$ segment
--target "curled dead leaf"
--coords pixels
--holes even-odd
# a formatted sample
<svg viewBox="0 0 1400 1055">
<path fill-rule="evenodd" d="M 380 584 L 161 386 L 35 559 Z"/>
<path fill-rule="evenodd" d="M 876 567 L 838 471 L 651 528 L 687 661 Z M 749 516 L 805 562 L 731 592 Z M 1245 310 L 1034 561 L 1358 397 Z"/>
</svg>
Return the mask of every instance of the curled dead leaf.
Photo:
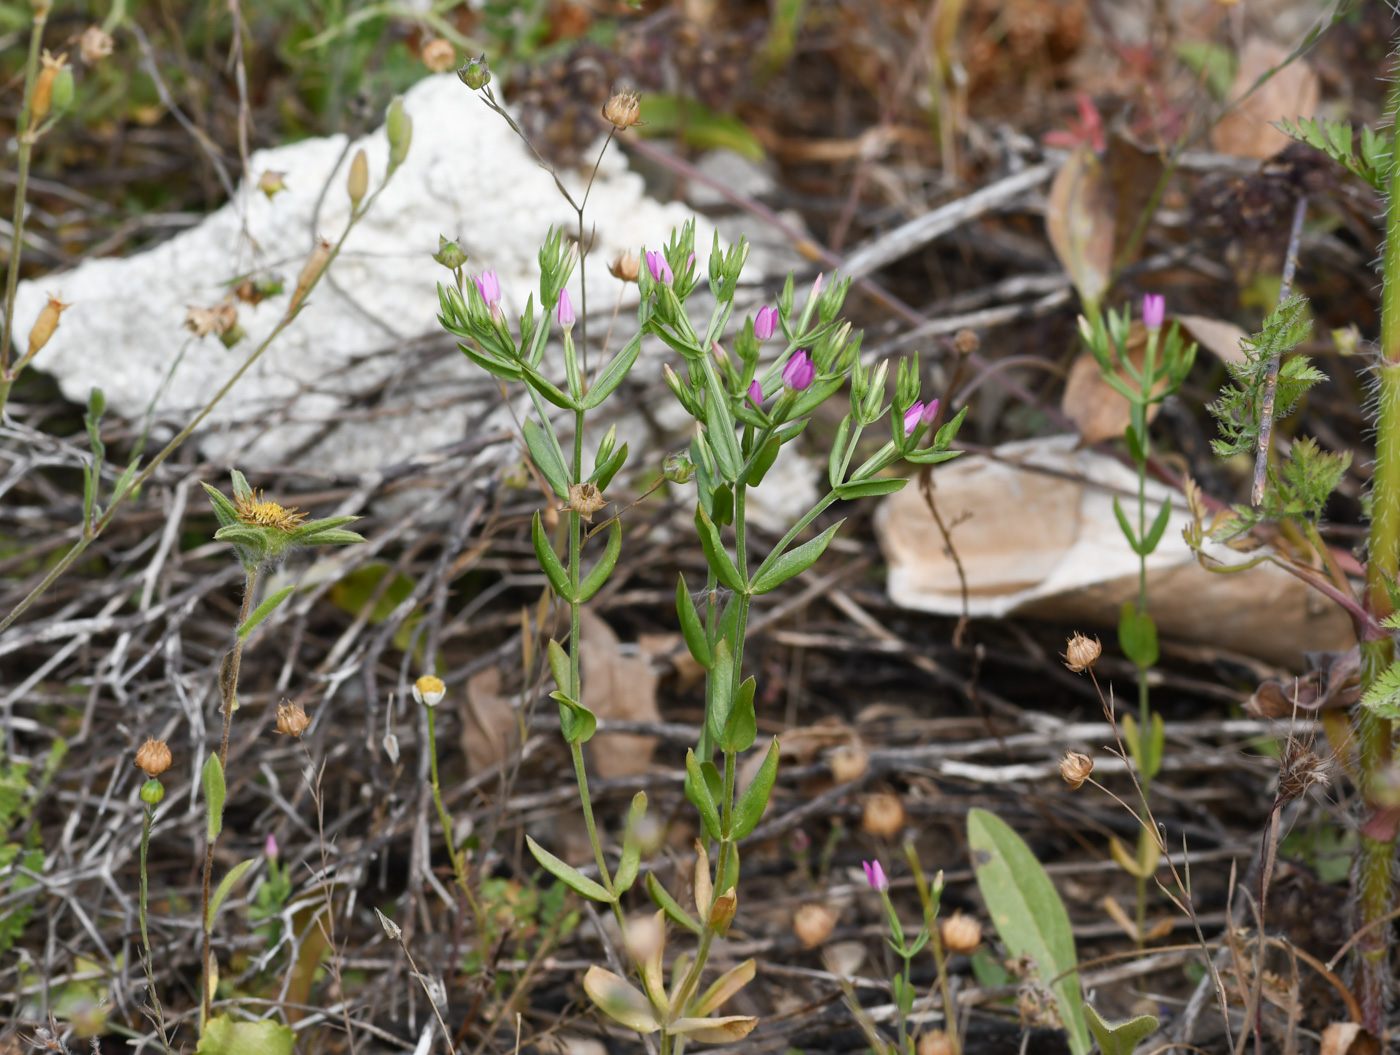
<svg viewBox="0 0 1400 1055">
<path fill-rule="evenodd" d="M 1070 276 L 1087 311 L 1096 310 L 1108 287 L 1113 261 L 1116 215 L 1116 197 L 1105 167 L 1088 143 L 1081 143 L 1068 157 L 1053 180 L 1046 207 L 1047 233 L 1058 258 Z"/>
</svg>

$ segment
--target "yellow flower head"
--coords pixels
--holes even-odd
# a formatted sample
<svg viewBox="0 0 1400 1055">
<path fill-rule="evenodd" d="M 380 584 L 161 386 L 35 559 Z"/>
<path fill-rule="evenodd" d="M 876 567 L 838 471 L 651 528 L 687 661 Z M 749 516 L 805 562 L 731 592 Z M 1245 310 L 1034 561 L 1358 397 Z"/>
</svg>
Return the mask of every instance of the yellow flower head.
<svg viewBox="0 0 1400 1055">
<path fill-rule="evenodd" d="M 297 507 L 287 509 L 274 501 L 263 499 L 261 490 L 247 495 L 235 494 L 235 508 L 239 520 L 250 526 L 276 528 L 288 533 L 298 530 L 306 514 L 296 512 Z"/>
</svg>

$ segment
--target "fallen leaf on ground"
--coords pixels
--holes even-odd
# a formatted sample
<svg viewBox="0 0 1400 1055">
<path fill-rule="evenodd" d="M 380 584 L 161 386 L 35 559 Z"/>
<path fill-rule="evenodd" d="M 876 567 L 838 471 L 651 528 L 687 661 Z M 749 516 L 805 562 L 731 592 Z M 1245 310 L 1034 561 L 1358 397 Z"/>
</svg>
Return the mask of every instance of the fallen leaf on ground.
<svg viewBox="0 0 1400 1055">
<path fill-rule="evenodd" d="M 501 673 L 498 667 L 491 666 L 468 679 L 460 742 L 468 759 L 470 773 L 474 775 L 501 761 L 509 751 L 516 723 L 516 715 L 511 699 L 500 692 Z"/>
<path fill-rule="evenodd" d="M 601 719 L 655 722 L 661 720 L 656 698 L 657 680 L 646 655 L 630 656 L 622 654 L 619 640 L 608 624 L 586 608 L 581 614 L 581 658 L 583 681 L 583 704 Z M 593 770 L 603 779 L 644 773 L 650 766 L 655 747 L 655 737 L 626 734 L 600 734 L 590 742 Z"/>
<path fill-rule="evenodd" d="M 1103 380 L 1098 362 L 1090 352 L 1080 352 L 1071 366 L 1062 398 L 1062 412 L 1075 424 L 1084 446 L 1091 446 L 1102 441 L 1122 437 L 1131 421 L 1130 403 Z M 1128 353 L 1134 365 L 1140 368 L 1145 359 L 1146 330 L 1138 320 L 1131 325 L 1127 345 Z M 1161 406 L 1153 403 L 1148 412 L 1148 422 L 1155 418 Z M 1157 388 L 1165 387 L 1165 379 Z"/>
<path fill-rule="evenodd" d="M 1198 315 L 1179 315 L 1174 317 L 1199 345 L 1212 353 L 1223 362 L 1241 364 L 1247 360 L 1240 345 L 1240 341 L 1248 339 L 1250 335 L 1233 323 Z"/>
<path fill-rule="evenodd" d="M 1294 122 L 1314 116 L 1319 103 L 1319 82 L 1316 73 L 1300 58 L 1282 67 L 1290 53 L 1287 49 L 1257 37 L 1250 37 L 1242 48 L 1236 75 L 1229 97 L 1232 106 L 1211 130 L 1211 144 L 1217 151 L 1236 156 L 1264 160 L 1272 157 L 1293 142 L 1288 136 L 1271 124 L 1284 119 Z M 1249 90 L 1270 70 L 1276 71 L 1254 91 Z"/>
<path fill-rule="evenodd" d="M 1046 207 L 1047 232 L 1055 252 L 1086 305 L 1098 306 L 1108 286 L 1113 260 L 1116 219 L 1116 197 L 1104 166 L 1087 143 L 1080 145 L 1071 153 L 1053 179 Z"/>
</svg>

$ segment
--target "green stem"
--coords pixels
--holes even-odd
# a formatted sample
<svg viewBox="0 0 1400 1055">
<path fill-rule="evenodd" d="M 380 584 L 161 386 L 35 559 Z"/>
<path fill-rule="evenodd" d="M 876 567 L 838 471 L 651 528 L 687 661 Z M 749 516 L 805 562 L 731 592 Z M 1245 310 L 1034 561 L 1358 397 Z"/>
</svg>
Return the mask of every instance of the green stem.
<svg viewBox="0 0 1400 1055">
<path fill-rule="evenodd" d="M 144 810 L 140 855 L 139 919 L 144 958 L 143 962 L 154 1012 L 163 1047 L 169 1055 L 170 1051 L 163 1015 L 153 971 L 153 956 L 148 934 L 148 880 L 147 861 L 150 835 L 155 807 L 146 803 Z"/>
<path fill-rule="evenodd" d="M 435 707 L 430 706 L 426 708 L 431 787 L 435 806 L 441 823 L 455 879 L 463 891 L 468 891 L 468 886 L 460 855 L 455 843 L 453 825 L 443 803 L 440 790 L 435 732 Z"/>
</svg>

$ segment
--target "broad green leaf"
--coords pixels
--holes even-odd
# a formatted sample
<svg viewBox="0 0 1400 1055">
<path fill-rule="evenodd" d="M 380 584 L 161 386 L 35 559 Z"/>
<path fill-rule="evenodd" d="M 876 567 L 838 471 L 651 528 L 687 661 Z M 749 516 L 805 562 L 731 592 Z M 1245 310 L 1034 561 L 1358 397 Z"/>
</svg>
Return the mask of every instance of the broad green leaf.
<svg viewBox="0 0 1400 1055">
<path fill-rule="evenodd" d="M 567 500 L 569 483 L 567 471 L 559 456 L 543 430 L 532 418 L 526 418 L 523 427 L 524 438 L 532 459 L 557 496 L 562 500 Z"/>
<path fill-rule="evenodd" d="M 1121 610 L 1118 632 L 1120 646 L 1128 658 L 1137 666 L 1144 669 L 1153 666 L 1159 658 L 1158 642 L 1155 623 L 1147 613 L 1137 613 L 1133 602 L 1125 602 Z"/>
<path fill-rule="evenodd" d="M 593 964 L 586 973 L 583 984 L 586 993 L 597 1007 L 612 1018 L 628 1028 L 644 1034 L 655 1032 L 661 1027 L 655 1018 L 651 1003 L 645 995 L 621 977 Z"/>
<path fill-rule="evenodd" d="M 567 743 L 585 743 L 592 738 L 596 731 L 596 718 L 589 709 L 562 691 L 557 690 L 549 694 L 559 705 L 560 711 L 561 732 Z"/>
<path fill-rule="evenodd" d="M 764 761 L 737 803 L 733 812 L 730 837 L 735 840 L 745 838 L 754 830 L 761 819 L 767 806 L 775 780 L 779 761 L 779 740 L 774 736 Z"/>
<path fill-rule="evenodd" d="M 770 557 L 753 580 L 752 592 L 756 594 L 766 593 L 806 570 L 822 555 L 835 533 L 845 523 L 842 519 L 812 540 L 774 559 Z"/>
<path fill-rule="evenodd" d="M 648 872 L 645 880 L 648 893 L 655 904 L 665 912 L 668 917 L 698 936 L 704 932 L 701 924 L 688 914 L 665 889 L 657 878 L 654 872 Z"/>
<path fill-rule="evenodd" d="M 211 842 L 217 839 L 221 831 L 226 791 L 223 769 L 217 754 L 211 754 L 204 765 L 202 773 L 202 783 L 206 804 L 207 839 Z"/>
<path fill-rule="evenodd" d="M 211 899 L 206 916 L 205 929 L 212 929 L 213 923 L 222 904 L 234 887 L 242 877 L 256 862 L 256 857 L 241 862 L 233 867 L 220 883 Z"/>
<path fill-rule="evenodd" d="M 622 538 L 622 528 L 619 520 L 613 519 L 605 552 L 584 578 L 580 586 L 579 602 L 589 601 L 605 583 L 614 569 L 619 558 Z"/>
<path fill-rule="evenodd" d="M 647 805 L 647 798 L 645 792 L 638 792 L 633 799 L 624 832 L 622 852 L 620 862 L 614 878 L 614 887 L 619 895 L 626 892 L 634 883 L 638 872 L 640 860 L 640 843 L 637 831 L 645 816 Z"/>
<path fill-rule="evenodd" d="M 1068 914 L 1048 875 L 1018 834 L 992 813 L 976 807 L 968 812 L 968 837 L 979 887 L 998 933 L 1013 957 L 1028 956 L 1042 985 L 1063 974 L 1053 988 L 1074 1055 L 1086 1055 L 1091 1047 L 1076 974 L 1065 974 L 1076 966 L 1076 953 Z"/>
<path fill-rule="evenodd" d="M 753 702 L 756 689 L 756 680 L 751 676 L 742 683 L 735 696 L 717 740 L 722 751 L 726 753 L 735 753 L 747 750 L 753 743 L 756 736 L 756 719 Z"/>
<path fill-rule="evenodd" d="M 707 699 L 707 714 L 711 733 L 718 741 L 727 722 L 733 701 L 731 695 L 733 680 L 733 651 L 727 639 L 721 639 L 714 649 L 713 662 L 706 681 Z"/>
<path fill-rule="evenodd" d="M 782 438 L 776 432 L 764 444 L 751 460 L 746 473 L 742 474 L 741 480 L 751 486 L 758 487 L 773 464 L 783 444 Z"/>
<path fill-rule="evenodd" d="M 269 596 L 255 609 L 246 622 L 239 627 L 237 633 L 239 640 L 245 640 L 251 632 L 287 598 L 294 592 L 296 585 L 289 585 Z"/>
<path fill-rule="evenodd" d="M 532 524 L 532 540 L 538 562 L 556 593 L 565 601 L 572 601 L 572 591 L 568 573 L 550 543 L 545 533 L 540 513 L 536 511 Z"/>
<path fill-rule="evenodd" d="M 719 814 L 707 780 L 702 772 L 701 765 L 693 750 L 688 749 L 686 757 L 686 773 L 685 791 L 687 798 L 697 807 L 707 833 L 712 838 L 717 839 L 721 838 L 721 830 Z"/>
<path fill-rule="evenodd" d="M 708 670 L 712 662 L 712 655 L 701 619 L 689 592 L 682 573 L 679 578 L 677 589 L 676 606 L 683 636 L 694 659 L 704 668 Z"/>
<path fill-rule="evenodd" d="M 595 901 L 611 904 L 617 900 L 616 896 L 610 893 L 603 887 L 539 846 L 528 834 L 526 838 L 528 848 L 537 861 L 545 870 L 581 895 Z"/>
<path fill-rule="evenodd" d="M 1105 1021 L 1087 1001 L 1082 1004 L 1085 1018 L 1089 1027 L 1098 1043 L 1102 1055 L 1132 1055 L 1137 1045 L 1157 1030 L 1159 1026 L 1158 1018 L 1146 1014 L 1122 1021 Z"/>
<path fill-rule="evenodd" d="M 271 1019 L 249 1021 L 235 1020 L 226 1015 L 217 1015 L 205 1022 L 196 1051 L 198 1055 L 291 1055 L 295 1047 L 296 1035 L 292 1029 Z"/>
<path fill-rule="evenodd" d="M 838 485 L 834 489 L 838 497 L 844 500 L 854 500 L 860 498 L 890 494 L 901 490 L 908 482 L 908 478 L 883 478 L 858 481 Z"/>
</svg>

